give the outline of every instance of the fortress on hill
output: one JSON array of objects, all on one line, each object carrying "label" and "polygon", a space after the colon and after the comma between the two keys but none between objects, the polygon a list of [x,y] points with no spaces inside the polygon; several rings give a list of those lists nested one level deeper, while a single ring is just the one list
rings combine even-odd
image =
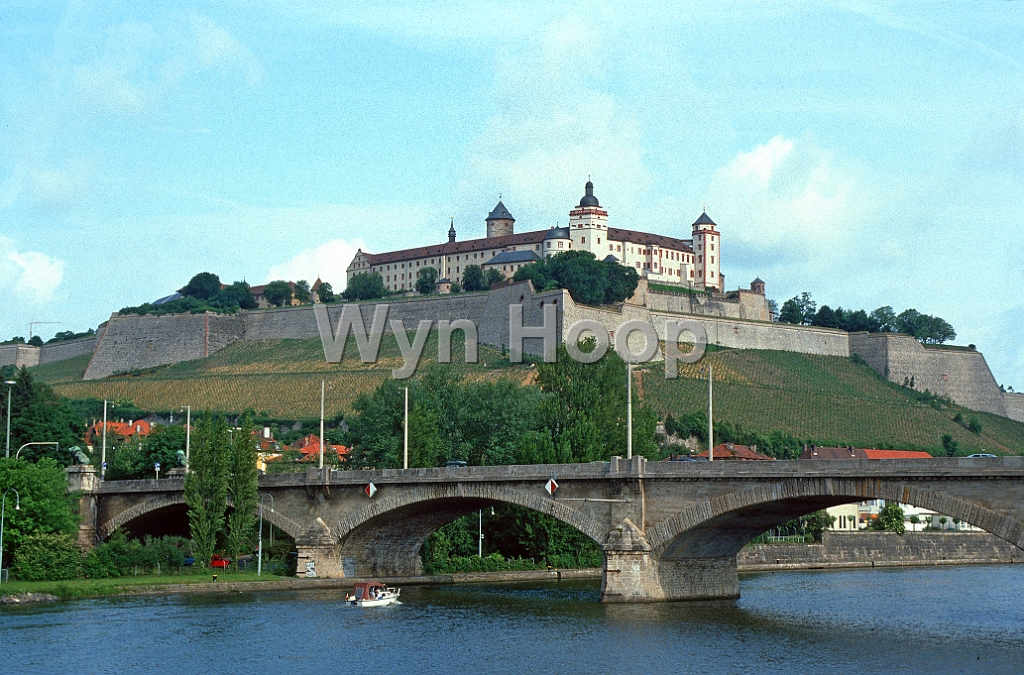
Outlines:
[{"label": "fortress on hill", "polygon": [[594,184],[588,180],[585,186],[585,194],[569,212],[568,226],[516,233],[514,217],[500,200],[486,219],[486,238],[458,242],[453,220],[449,229],[447,243],[377,254],[368,253],[358,250],[347,269],[347,278],[364,273],[379,273],[386,287],[392,292],[413,291],[419,270],[429,266],[438,271],[438,290],[448,293],[450,282],[459,280],[467,265],[477,265],[485,270],[495,269],[507,280],[521,267],[556,254],[574,250],[591,252],[596,258],[634,268],[640,276],[653,282],[678,285],[686,288],[725,290],[721,266],[720,232],[705,211],[692,225],[689,239],[609,227],[609,214],[594,194]]},{"label": "fortress on hill", "polygon": [[[826,328],[772,322],[762,280],[756,278],[749,288],[725,292],[717,226],[705,212],[692,224],[690,240],[609,227],[607,211],[601,207],[589,181],[579,204],[570,210],[569,227],[515,233],[513,216],[500,201],[488,216],[486,238],[457,242],[453,225],[447,243],[378,254],[359,251],[347,269],[348,275],[377,271],[395,295],[388,297],[389,319],[401,319],[409,330],[422,320],[473,321],[479,343],[498,347],[509,346],[509,305],[523,305],[523,326],[542,326],[545,310],[555,309],[557,339],[561,341],[571,325],[582,318],[597,321],[613,333],[626,319],[651,323],[663,341],[667,322],[689,319],[703,324],[710,344],[739,349],[777,350],[841,357],[859,356],[888,380],[946,396],[962,406],[1024,421],[1024,394],[1002,392],[981,353],[972,349],[924,346],[908,335],[852,333]],[[89,380],[206,357],[238,341],[321,338],[312,305],[240,311],[236,314],[112,315],[95,336],[38,347],[22,344],[0,346],[0,365],[34,366],[89,354],[90,360],[83,379]],[[583,250],[637,270],[641,279],[634,295],[621,305],[596,307],[577,304],[564,289],[537,292],[529,281],[496,283],[488,292],[448,293],[451,277],[458,278],[469,264],[498,270],[507,280],[521,266],[568,250]],[[439,270],[439,294],[424,296],[413,293],[417,272],[427,265]],[[377,301],[359,303],[364,325],[371,325]],[[525,353],[542,354],[542,340],[528,337],[523,346]],[[333,326],[337,324],[343,305],[326,305]]]}]

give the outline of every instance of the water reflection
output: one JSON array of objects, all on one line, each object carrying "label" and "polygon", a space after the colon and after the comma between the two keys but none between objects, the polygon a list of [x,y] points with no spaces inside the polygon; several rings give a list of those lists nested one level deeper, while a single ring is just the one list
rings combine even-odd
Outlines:
[{"label": "water reflection", "polygon": [[19,672],[164,672],[171,666],[176,673],[275,668],[301,672],[516,673],[539,670],[588,673],[622,672],[777,673],[1024,673],[1024,608],[1017,600],[1024,589],[1024,566],[966,566],[944,568],[775,573],[743,576],[739,601],[692,603],[600,604],[597,581],[405,588],[401,606],[361,610],[344,605],[341,591],[323,591],[127,598],[85,601],[0,610],[1,660],[25,665]]}]

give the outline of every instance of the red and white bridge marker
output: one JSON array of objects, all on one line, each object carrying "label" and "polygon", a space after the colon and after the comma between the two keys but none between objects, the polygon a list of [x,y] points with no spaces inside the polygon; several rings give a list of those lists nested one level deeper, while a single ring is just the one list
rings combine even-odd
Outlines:
[{"label": "red and white bridge marker", "polygon": [[545,489],[548,493],[548,494],[553,496],[555,492],[558,488],[558,485],[554,478],[550,478],[545,485]]},{"label": "red and white bridge marker", "polygon": [[373,497],[377,490],[376,486],[371,482],[364,489],[365,494],[370,498]]}]

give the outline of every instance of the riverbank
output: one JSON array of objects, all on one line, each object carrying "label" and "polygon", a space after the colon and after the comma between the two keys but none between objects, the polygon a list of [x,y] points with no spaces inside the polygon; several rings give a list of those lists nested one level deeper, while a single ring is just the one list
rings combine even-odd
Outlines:
[{"label": "riverbank", "polygon": [[[738,572],[979,564],[1024,563],[1024,551],[986,533],[947,533],[825,532],[822,544],[762,544],[745,547],[737,557]],[[10,582],[0,587],[0,597],[21,598],[8,604],[19,604],[34,594],[40,599],[69,599],[126,595],[213,593],[247,593],[261,591],[328,589],[348,590],[355,582],[375,580],[367,578],[299,578],[252,574],[218,573],[216,582],[212,574],[43,582]],[[542,581],[596,578],[603,576],[600,568],[585,569],[560,569],[390,577],[377,579],[394,586],[413,586]]]}]

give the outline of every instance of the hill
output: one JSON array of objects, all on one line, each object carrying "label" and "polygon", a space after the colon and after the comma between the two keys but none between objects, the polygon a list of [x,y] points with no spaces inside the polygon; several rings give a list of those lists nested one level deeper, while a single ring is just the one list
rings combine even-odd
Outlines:
[{"label": "hill", "polygon": [[[662,415],[707,410],[706,363],[712,364],[715,378],[715,417],[764,436],[777,429],[809,443],[866,447],[921,449],[939,453],[943,434],[950,434],[958,443],[962,454],[985,451],[1000,454],[1024,454],[1024,424],[999,416],[960,408],[885,381],[866,365],[850,359],[777,351],[728,349],[711,352],[701,363],[681,368],[678,380],[665,380],[661,364],[651,364],[637,370],[638,391],[643,401]],[[393,337],[386,334],[377,364],[362,364],[351,340],[341,364],[326,364],[319,340],[271,340],[237,343],[207,358],[100,380],[81,381],[89,355],[44,365],[34,369],[38,377],[71,398],[127,398],[148,411],[176,409],[184,404],[221,411],[253,410],[284,419],[315,418],[319,413],[319,380],[327,381],[326,408],[328,417],[351,412],[351,403],[359,393],[371,391],[403,362]],[[530,382],[532,368],[529,364],[513,365],[499,352],[481,345],[478,365],[464,365],[461,343],[455,342],[452,351],[453,367],[460,367],[468,377],[509,377]],[[421,365],[437,360],[437,333],[429,335]],[[958,412],[966,419],[976,417],[983,429],[975,434],[953,420]]]},{"label": "hill", "polygon": [[[378,361],[371,364],[361,364],[353,339],[347,346],[342,363],[326,363],[320,340],[271,340],[238,342],[208,357],[97,380],[83,381],[82,377],[89,362],[89,355],[43,365],[33,369],[38,379],[52,385],[59,394],[72,398],[129,399],[142,409],[156,411],[176,409],[187,403],[195,410],[210,409],[216,411],[236,412],[249,409],[283,419],[311,419],[319,416],[321,379],[326,381],[325,412],[328,417],[351,412],[351,404],[359,394],[373,390],[404,363],[392,334],[385,334]],[[477,364],[464,364],[464,352],[461,341],[452,340],[452,364],[470,377],[509,377],[521,379],[529,376],[529,365],[514,366],[496,350],[480,345]],[[431,332],[424,349],[421,368],[437,360],[437,333]]]},{"label": "hill", "polygon": [[[713,365],[715,420],[726,420],[763,436],[778,429],[805,441],[823,445],[852,445],[863,447],[919,449],[940,452],[942,435],[949,434],[958,442],[962,454],[985,451],[1000,454],[1024,454],[1024,424],[996,415],[963,409],[885,381],[871,367],[851,359],[766,350],[724,350],[710,353],[699,363],[681,369],[678,380],[666,380],[659,365],[648,366],[641,375],[643,400],[662,415],[707,410],[707,386],[706,363]],[[958,412],[966,419],[976,417],[983,427],[978,435],[953,420]]]}]

